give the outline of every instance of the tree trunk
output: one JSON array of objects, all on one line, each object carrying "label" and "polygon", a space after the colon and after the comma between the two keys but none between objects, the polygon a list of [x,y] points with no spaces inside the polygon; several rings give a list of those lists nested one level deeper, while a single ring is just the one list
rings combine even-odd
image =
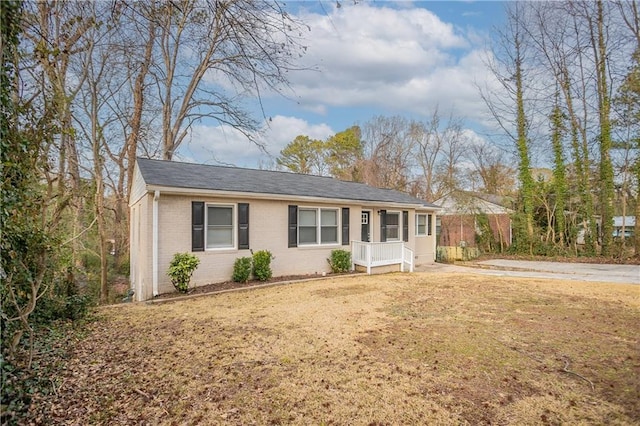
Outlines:
[{"label": "tree trunk", "polygon": [[[608,92],[607,69],[606,61],[607,53],[605,43],[603,2],[599,1],[597,5],[597,49],[596,53],[597,62],[596,73],[598,84],[599,115],[600,121],[600,139],[599,143],[600,153],[600,209],[601,213],[602,251],[602,256],[611,256],[613,241],[614,192],[613,169],[610,151],[612,146],[610,112],[610,96]],[[594,51],[596,46],[594,42]]]},{"label": "tree trunk", "polygon": [[553,169],[554,180],[553,184],[555,191],[555,228],[557,232],[557,243],[564,248],[565,242],[565,233],[566,227],[564,214],[566,206],[567,190],[567,185],[565,171],[565,165],[562,140],[564,127],[562,113],[558,104],[556,96],[556,105],[551,116],[552,126],[552,146],[554,154],[554,171]]},{"label": "tree trunk", "polygon": [[525,218],[526,229],[530,253],[533,254],[533,237],[534,233],[533,222],[533,192],[534,184],[530,168],[529,147],[527,132],[527,121],[524,106],[524,96],[522,70],[522,60],[520,35],[516,34],[514,41],[515,55],[515,65],[516,103],[516,112],[517,138],[516,142],[519,159],[518,174],[521,186],[522,201],[523,199],[522,207]]}]

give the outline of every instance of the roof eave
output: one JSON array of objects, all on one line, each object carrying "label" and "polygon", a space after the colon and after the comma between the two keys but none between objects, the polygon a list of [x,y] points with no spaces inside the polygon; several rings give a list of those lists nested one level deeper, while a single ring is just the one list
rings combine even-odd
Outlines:
[{"label": "roof eave", "polygon": [[393,202],[378,200],[361,200],[345,198],[330,198],[310,196],[304,196],[283,194],[230,191],[204,189],[162,186],[156,185],[147,185],[146,187],[148,192],[152,193],[157,190],[164,194],[179,195],[202,196],[236,198],[250,198],[264,200],[295,201],[300,202],[315,202],[349,204],[357,204],[370,207],[379,206],[385,206],[401,208],[412,208],[422,210],[434,211],[441,210],[437,207],[432,207],[417,203],[407,203]]}]

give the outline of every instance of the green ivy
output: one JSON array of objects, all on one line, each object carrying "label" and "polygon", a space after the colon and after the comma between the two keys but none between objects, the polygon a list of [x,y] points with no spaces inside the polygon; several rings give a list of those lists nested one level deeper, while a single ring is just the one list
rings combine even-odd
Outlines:
[{"label": "green ivy", "polygon": [[[553,183],[556,198],[555,209],[556,213],[554,218],[555,220],[556,237],[560,246],[564,246],[566,240],[565,238],[566,228],[565,213],[567,201],[567,185],[565,169],[566,169],[563,147],[563,140],[565,129],[565,117],[560,107],[556,104],[551,115],[552,135],[552,145],[554,154]],[[556,98],[556,103],[559,95],[557,93]]]},{"label": "green ivy", "polygon": [[494,237],[493,232],[491,228],[489,220],[489,216],[485,213],[480,213],[475,216],[476,222],[476,226],[478,230],[476,233],[475,238],[478,249],[485,253],[491,253],[495,251],[498,246],[498,244]]}]

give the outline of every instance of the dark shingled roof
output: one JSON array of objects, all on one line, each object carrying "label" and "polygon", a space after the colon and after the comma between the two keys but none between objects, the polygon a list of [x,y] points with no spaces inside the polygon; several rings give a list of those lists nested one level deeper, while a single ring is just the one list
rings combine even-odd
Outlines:
[{"label": "dark shingled roof", "polygon": [[419,205],[437,208],[437,206],[395,190],[377,188],[361,183],[343,181],[333,178],[283,172],[240,168],[138,158],[137,163],[145,182],[149,185],[180,188],[188,188],[196,190],[210,190],[311,197],[364,201],[373,201]]}]

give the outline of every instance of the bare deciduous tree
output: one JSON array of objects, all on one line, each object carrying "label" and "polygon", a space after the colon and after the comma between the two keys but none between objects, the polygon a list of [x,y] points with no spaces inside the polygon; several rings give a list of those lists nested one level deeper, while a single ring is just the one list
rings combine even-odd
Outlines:
[{"label": "bare deciduous tree", "polygon": [[[71,236],[77,236],[83,229],[82,217],[85,202],[82,191],[81,156],[73,123],[73,104],[86,79],[87,70],[75,61],[75,57],[89,48],[93,41],[88,37],[88,33],[96,24],[95,18],[81,3],[48,1],[36,3],[25,3],[25,9],[23,14],[24,36],[29,54],[25,59],[24,70],[30,70],[31,94],[36,102],[47,104],[44,108],[55,113],[52,123],[56,126],[55,137],[47,147],[49,150],[45,155],[52,159],[57,157],[57,164],[46,171],[49,176],[49,186],[56,191],[55,198],[58,204],[57,211],[63,211],[61,207],[71,206],[73,218],[70,231]],[[73,260],[78,265],[79,240],[71,238]]]},{"label": "bare deciduous tree", "polygon": [[362,126],[364,153],[363,168],[363,182],[378,187],[406,191],[412,182],[412,174],[415,140],[411,134],[412,128],[407,120],[399,116],[389,117],[377,116]]},{"label": "bare deciduous tree", "polygon": [[298,49],[299,25],[277,2],[245,0],[182,0],[174,2],[151,2],[154,12],[150,18],[156,21],[158,29],[157,49],[158,55],[150,69],[162,107],[162,151],[164,159],[171,159],[189,132],[193,124],[206,117],[235,128],[252,140],[258,124],[242,106],[242,95],[249,94],[259,97],[265,87],[278,90],[279,86],[287,83],[286,71],[292,67],[291,59]]},{"label": "bare deciduous tree", "polygon": [[422,196],[427,200],[432,201],[461,186],[462,172],[460,165],[466,143],[466,139],[464,135],[462,120],[450,114],[446,123],[442,123],[437,107],[428,122],[424,123],[415,122],[411,124],[410,136],[415,140],[416,160],[424,180],[424,192]]},{"label": "bare deciduous tree", "polygon": [[518,176],[521,202],[519,204],[524,223],[524,230],[531,252],[534,235],[533,204],[534,182],[531,171],[531,147],[530,130],[532,109],[525,105],[526,94],[529,89],[527,85],[531,76],[527,74],[527,68],[529,57],[530,44],[527,39],[523,24],[526,20],[524,6],[520,3],[511,3],[506,6],[507,18],[507,27],[505,31],[501,31],[498,40],[499,44],[494,47],[493,55],[487,63],[493,75],[504,89],[499,93],[483,90],[481,95],[497,123],[514,143],[518,161]]},{"label": "bare deciduous tree", "polygon": [[[465,159],[474,166],[470,171],[472,181],[475,188],[484,193],[500,195],[513,195],[516,189],[514,175],[515,177],[515,170],[509,166],[505,158],[504,152],[494,145],[489,143],[470,143],[466,148]],[[478,181],[478,185],[474,184]]]}]

